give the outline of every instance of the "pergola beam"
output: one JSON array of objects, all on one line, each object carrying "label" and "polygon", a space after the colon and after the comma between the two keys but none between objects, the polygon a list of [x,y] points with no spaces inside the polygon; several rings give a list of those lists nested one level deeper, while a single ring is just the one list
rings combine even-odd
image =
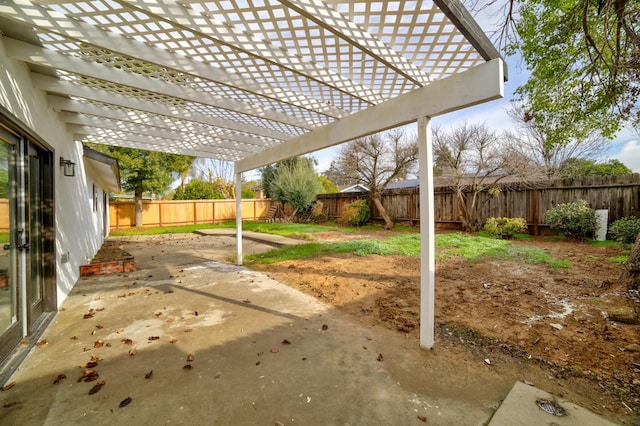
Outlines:
[{"label": "pergola beam", "polygon": [[[259,150],[254,146],[248,146],[210,138],[203,143],[202,138],[197,135],[186,133],[181,133],[165,129],[159,129],[148,126],[140,125],[131,126],[130,124],[116,121],[102,117],[90,116],[67,112],[61,114],[61,118],[68,123],[91,127],[98,129],[112,130],[142,137],[147,136],[154,139],[166,141],[166,145],[178,145],[189,146],[191,150],[196,150],[203,146],[212,146],[237,151],[241,156],[248,152],[256,152]],[[135,132],[131,129],[135,126]]]},{"label": "pergola beam", "polygon": [[132,88],[182,100],[187,103],[192,102],[234,112],[303,128],[308,130],[316,126],[320,123],[310,123],[283,113],[254,106],[231,99],[226,99],[222,96],[193,89],[185,85],[179,86],[161,80],[149,78],[142,75],[99,64],[13,39],[4,36],[3,41],[10,56],[21,61],[32,64],[65,71],[70,73],[124,85]]},{"label": "pergola beam", "polygon": [[67,95],[119,106],[128,109],[135,109],[169,117],[177,117],[213,126],[221,127],[240,132],[246,132],[282,141],[291,137],[286,134],[254,125],[237,123],[230,120],[225,120],[177,107],[130,97],[123,95],[59,80],[56,78],[32,72],[32,80],[34,87],[51,93]]},{"label": "pergola beam", "polygon": [[219,128],[184,120],[177,123],[172,119],[151,113],[132,110],[125,111],[121,109],[107,107],[93,103],[84,102],[50,94],[47,99],[50,106],[58,111],[92,115],[144,127],[152,127],[175,132],[176,124],[181,125],[181,132],[188,134],[247,145],[251,145],[262,149],[266,146],[276,145],[277,141],[269,141]]},{"label": "pergola beam", "polygon": [[250,170],[285,159],[309,153],[415,121],[420,117],[432,117],[503,97],[504,93],[503,80],[503,60],[494,59],[469,70],[432,83],[428,86],[413,91],[384,103],[352,115],[279,145],[268,149],[255,156],[239,160],[236,166],[239,173]]}]

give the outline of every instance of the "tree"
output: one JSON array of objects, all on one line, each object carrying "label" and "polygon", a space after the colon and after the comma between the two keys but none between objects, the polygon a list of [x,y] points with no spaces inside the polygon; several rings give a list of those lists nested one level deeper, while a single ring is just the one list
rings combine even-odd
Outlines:
[{"label": "tree", "polygon": [[[464,124],[447,132],[438,128],[434,129],[433,151],[435,163],[439,164],[442,169],[442,176],[447,178],[446,181],[454,190],[459,209],[459,215],[464,231],[477,231],[482,225],[479,220],[479,214],[482,208],[494,197],[500,195],[500,189],[496,186],[505,176],[505,169],[517,169],[509,155],[504,155],[501,139],[494,133],[488,130],[484,124]],[[479,197],[482,192],[486,192],[490,195],[480,202]]]},{"label": "tree", "polygon": [[126,191],[133,191],[135,201],[135,227],[142,227],[142,197],[144,193],[160,194],[167,190],[169,186],[179,172],[183,170],[186,163],[193,161],[193,157],[187,157],[180,155],[112,146],[92,144],[91,148],[115,157],[119,164],[122,188]]},{"label": "tree", "polygon": [[294,161],[279,165],[277,169],[277,173],[270,185],[271,196],[275,200],[280,202],[289,204],[293,209],[292,218],[299,212],[307,210],[315,200],[320,189],[318,177],[311,162],[304,158],[300,161]]},{"label": "tree", "polygon": [[618,160],[614,159],[604,163],[598,163],[594,161],[580,158],[569,158],[560,165],[559,172],[560,177],[565,178],[578,178],[594,176],[606,176],[626,174],[632,173],[631,170]]},{"label": "tree", "polygon": [[198,158],[194,163],[192,169],[192,175],[196,178],[213,185],[216,191],[221,191],[224,199],[231,199],[235,198],[235,176],[233,164],[227,161],[208,158]]},{"label": "tree", "polygon": [[[637,21],[640,10],[640,3],[636,0],[568,0],[561,2],[554,0],[530,0],[526,1],[508,0],[509,10],[519,7],[518,18],[514,20],[516,33],[508,47],[508,53],[520,52],[531,74],[529,80],[517,90],[518,95],[530,107],[529,114],[534,117],[545,127],[556,129],[549,142],[560,145],[572,137],[583,139],[591,131],[598,128],[604,137],[611,138],[624,124],[639,125],[638,100],[640,94],[640,36]],[[505,25],[517,15],[509,13]]]},{"label": "tree", "polygon": [[319,184],[321,189],[320,193],[324,194],[337,193],[339,192],[339,190],[336,186],[327,176],[323,175],[318,175]]},{"label": "tree", "polygon": [[174,200],[184,200],[207,199],[224,199],[225,197],[224,193],[212,183],[197,179],[191,179],[183,188],[177,188],[173,197]]},{"label": "tree", "polygon": [[381,193],[388,184],[397,179],[404,179],[415,170],[418,156],[418,145],[415,137],[408,137],[402,129],[395,129],[382,134],[377,134],[353,141],[342,146],[335,161],[335,168],[342,171],[343,176],[352,176],[357,178],[356,183],[360,183],[369,188],[369,196],[383,218],[385,222],[385,229],[393,229],[394,223],[381,202]]},{"label": "tree", "polygon": [[268,198],[274,198],[274,189],[273,185],[280,171],[285,168],[294,168],[298,162],[308,163],[312,170],[316,163],[315,159],[311,157],[293,157],[274,164],[268,165],[260,169],[261,175],[262,186],[265,192],[265,196]]},{"label": "tree", "polygon": [[574,157],[592,160],[600,156],[611,142],[603,137],[598,130],[589,131],[585,138],[580,139],[572,136],[567,140],[557,141],[555,134],[555,129],[547,127],[552,124],[549,120],[539,120],[540,114],[533,116],[520,105],[514,103],[507,112],[515,126],[513,131],[507,131],[504,139],[509,142],[505,148],[512,159],[518,159],[515,164],[526,165],[528,178],[532,180],[554,179],[559,177],[561,165],[570,158]]}]

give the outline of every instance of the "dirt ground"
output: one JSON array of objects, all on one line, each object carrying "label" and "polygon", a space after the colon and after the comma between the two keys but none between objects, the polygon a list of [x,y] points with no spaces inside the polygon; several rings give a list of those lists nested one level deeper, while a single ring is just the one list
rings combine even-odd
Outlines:
[{"label": "dirt ground", "polygon": [[[572,266],[564,269],[554,269],[544,265],[502,260],[467,261],[455,259],[436,262],[436,350],[470,353],[479,365],[488,360],[494,365],[499,364],[502,374],[530,382],[541,388],[625,424],[640,424],[640,327],[634,319],[637,303],[628,298],[620,279],[624,267],[606,259],[621,255],[621,249],[597,247],[584,244],[538,238],[531,241],[513,243],[547,249],[556,257],[569,260]],[[409,339],[419,340],[419,259],[391,256],[332,255],[306,260],[289,261],[266,266],[252,266],[273,277],[348,312],[371,325],[387,327],[406,334]],[[320,239],[336,240],[354,237],[329,233],[313,235]]]},{"label": "dirt ground", "polygon": [[[636,324],[638,304],[629,298],[620,279],[624,267],[606,259],[621,256],[621,249],[540,238],[513,243],[547,249],[554,257],[570,260],[570,268],[556,269],[544,265],[502,260],[466,261],[455,258],[436,262],[436,346],[434,350],[434,377],[448,377],[454,381],[457,374],[474,374],[490,367],[503,383],[487,383],[487,392],[520,380],[589,409],[619,423],[640,425],[640,325]],[[255,269],[353,315],[367,325],[387,327],[419,343],[419,258],[374,255],[362,257],[346,254],[283,262],[270,265],[250,265]],[[382,231],[365,234],[315,233],[315,239],[327,241],[361,238],[383,238],[392,234]],[[122,255],[119,248],[123,241],[108,240],[95,260],[108,260]]]}]

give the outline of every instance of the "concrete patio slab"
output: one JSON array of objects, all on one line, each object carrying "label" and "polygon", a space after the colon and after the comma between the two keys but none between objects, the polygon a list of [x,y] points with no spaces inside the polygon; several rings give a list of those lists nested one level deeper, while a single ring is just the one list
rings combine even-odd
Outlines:
[{"label": "concrete patio slab", "polygon": [[[258,425],[413,425],[486,425],[512,386],[493,371],[453,361],[438,351],[422,351],[415,342],[384,328],[364,325],[352,317],[257,272],[223,262],[234,254],[235,240],[228,236],[171,235],[150,239],[143,237],[123,239],[123,247],[135,257],[139,270],[134,273],[86,278],[78,283],[39,342],[7,383],[16,384],[0,394],[0,424],[7,425],[117,425],[121,424]],[[245,240],[245,252],[261,252],[273,247]],[[516,416],[520,408],[513,405],[505,407],[505,419]],[[87,370],[98,373],[95,381],[80,380]],[[103,382],[98,392],[90,394],[91,388]],[[541,412],[536,417],[546,421],[548,414]]]},{"label": "concrete patio slab", "polygon": [[[517,382],[491,420],[488,426],[537,426],[544,425],[567,426],[611,426],[615,424],[583,408],[534,387],[521,382]],[[543,410],[542,406],[548,407],[548,411]]]}]

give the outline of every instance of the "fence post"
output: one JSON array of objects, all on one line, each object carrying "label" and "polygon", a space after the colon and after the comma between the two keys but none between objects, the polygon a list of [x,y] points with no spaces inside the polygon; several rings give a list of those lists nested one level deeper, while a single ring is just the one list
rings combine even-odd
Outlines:
[{"label": "fence post", "polygon": [[533,213],[534,231],[534,235],[537,236],[539,235],[539,198],[538,189],[534,187],[533,192]]}]

